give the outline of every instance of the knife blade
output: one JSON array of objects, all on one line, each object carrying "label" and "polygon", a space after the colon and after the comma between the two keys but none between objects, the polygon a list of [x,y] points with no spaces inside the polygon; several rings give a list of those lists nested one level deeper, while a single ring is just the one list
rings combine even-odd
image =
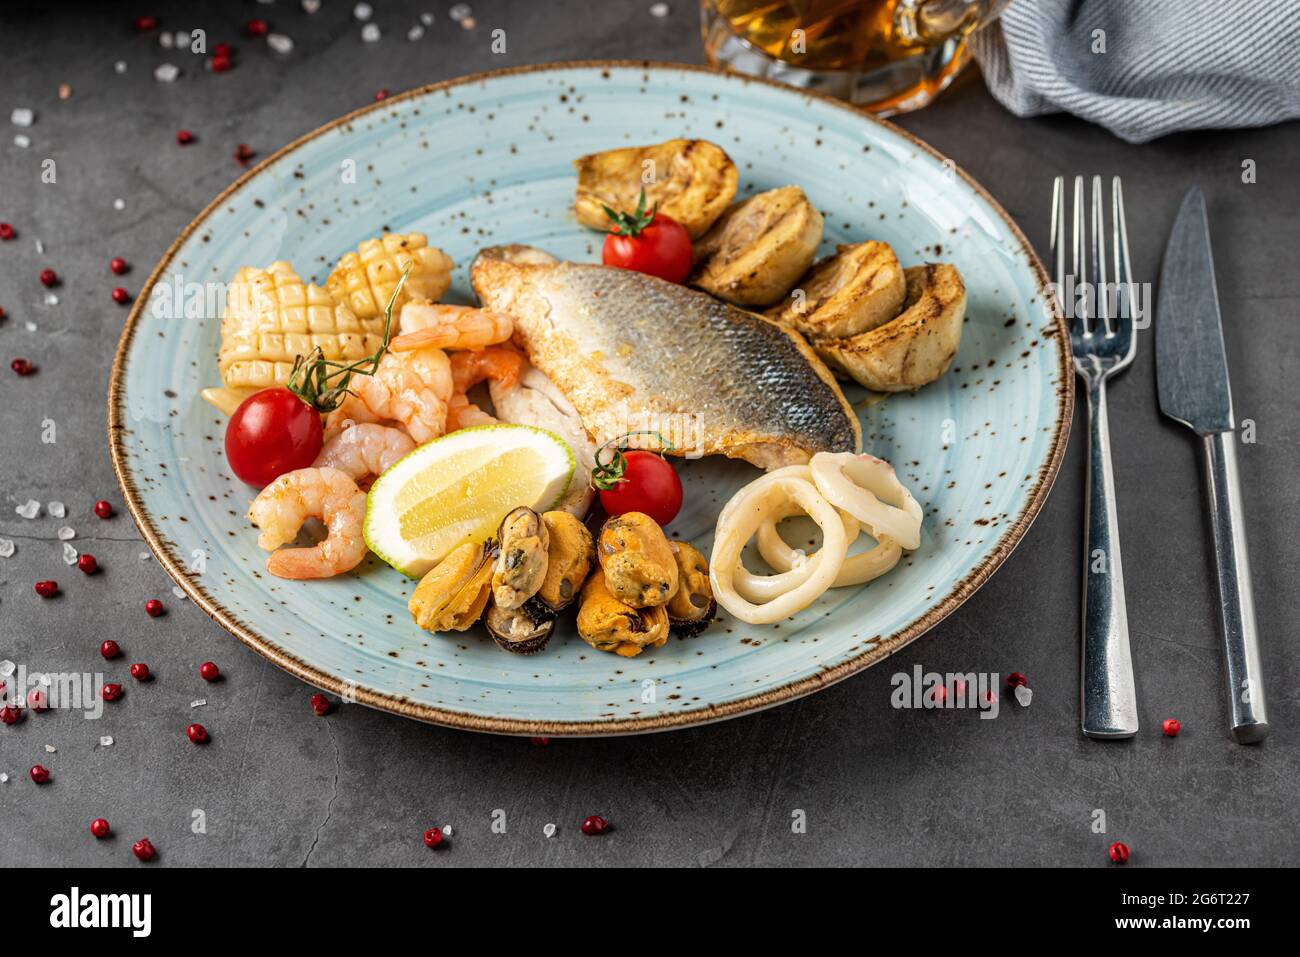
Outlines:
[{"label": "knife blade", "polygon": [[1205,200],[1199,188],[1193,187],[1186,195],[1172,229],[1162,265],[1155,333],[1159,404],[1164,414],[1187,425],[1201,435],[1235,429]]},{"label": "knife blade", "polygon": [[1232,734],[1239,744],[1262,742],[1269,732],[1241,493],[1235,452],[1236,436],[1205,200],[1200,190],[1193,187],[1186,195],[1172,229],[1162,265],[1155,335],[1159,403],[1164,414],[1192,428],[1201,438],[1213,540]]}]

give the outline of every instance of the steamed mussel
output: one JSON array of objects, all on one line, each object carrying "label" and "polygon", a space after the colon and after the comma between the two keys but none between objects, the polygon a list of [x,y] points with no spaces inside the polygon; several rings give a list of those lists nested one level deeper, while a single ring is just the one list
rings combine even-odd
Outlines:
[{"label": "steamed mussel", "polygon": [[667,640],[669,633],[668,614],[663,606],[634,608],[622,601],[607,588],[605,572],[598,568],[583,587],[577,621],[579,635],[595,649],[633,658],[647,647],[661,647]]},{"label": "steamed mussel", "polygon": [[701,633],[713,620],[716,614],[717,604],[712,594],[707,561],[702,554],[689,543],[678,541],[671,541],[670,546],[678,567],[678,588],[665,607],[673,630],[681,637],[693,637]]},{"label": "steamed mussel", "polygon": [[659,525],[649,516],[639,512],[629,512],[609,518],[602,529],[596,546],[607,589],[621,601],[634,608],[641,608],[664,605],[678,589],[678,566],[668,541]]},{"label": "steamed mussel", "polygon": [[549,641],[555,625],[555,615],[535,601],[529,601],[519,608],[511,609],[502,608],[494,599],[488,606],[484,618],[484,624],[497,645],[505,650],[516,654],[527,655],[541,651]]},{"label": "steamed mussel", "polygon": [[418,626],[430,631],[466,631],[482,616],[490,596],[493,562],[496,557],[496,543],[490,540],[484,543],[468,542],[453,549],[420,580],[408,603],[408,608]]},{"label": "steamed mussel", "polygon": [[543,514],[542,519],[549,536],[548,561],[544,579],[534,598],[535,602],[554,612],[562,610],[578,598],[584,583],[596,563],[595,543],[590,531],[582,521],[567,511],[551,511]]},{"label": "steamed mussel", "polygon": [[505,610],[513,610],[520,607],[537,593],[547,576],[549,537],[547,526],[537,512],[526,506],[514,509],[505,516],[498,529],[499,553],[492,576],[492,590],[496,605]]}]

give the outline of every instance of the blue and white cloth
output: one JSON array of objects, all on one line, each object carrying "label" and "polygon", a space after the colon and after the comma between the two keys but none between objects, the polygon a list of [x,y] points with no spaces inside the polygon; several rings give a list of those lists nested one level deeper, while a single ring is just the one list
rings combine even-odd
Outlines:
[{"label": "blue and white cloth", "polygon": [[1263,126],[1300,116],[1300,0],[1012,0],[1000,19],[972,36],[972,49],[994,97],[1019,117],[1065,111],[1105,127],[1123,140],[1139,144],[1179,130]]}]

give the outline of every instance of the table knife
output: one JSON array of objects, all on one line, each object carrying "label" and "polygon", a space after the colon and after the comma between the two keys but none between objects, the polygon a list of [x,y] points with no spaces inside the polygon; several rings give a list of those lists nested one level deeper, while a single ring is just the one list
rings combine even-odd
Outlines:
[{"label": "table knife", "polygon": [[1204,195],[1194,187],[1185,196],[1166,247],[1161,274],[1155,332],[1155,344],[1159,402],[1163,414],[1191,428],[1201,439],[1213,538],[1233,737],[1241,744],[1263,741],[1269,731],[1242,503],[1235,452],[1236,434]]}]

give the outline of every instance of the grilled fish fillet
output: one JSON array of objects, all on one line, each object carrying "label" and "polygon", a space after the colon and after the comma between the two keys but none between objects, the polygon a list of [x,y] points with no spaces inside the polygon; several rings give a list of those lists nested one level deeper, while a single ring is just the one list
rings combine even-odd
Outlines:
[{"label": "grilled fish fillet", "polygon": [[588,264],[511,262],[486,249],[471,267],[471,283],[487,309],[510,315],[531,360],[574,405],[597,445],[637,429],[659,432],[673,448],[664,450],[692,457],[715,454],[744,459],[763,468],[802,463],[819,451],[860,451],[861,427],[833,376],[800,335],[769,320],[718,301],[707,294],[633,271]]}]

